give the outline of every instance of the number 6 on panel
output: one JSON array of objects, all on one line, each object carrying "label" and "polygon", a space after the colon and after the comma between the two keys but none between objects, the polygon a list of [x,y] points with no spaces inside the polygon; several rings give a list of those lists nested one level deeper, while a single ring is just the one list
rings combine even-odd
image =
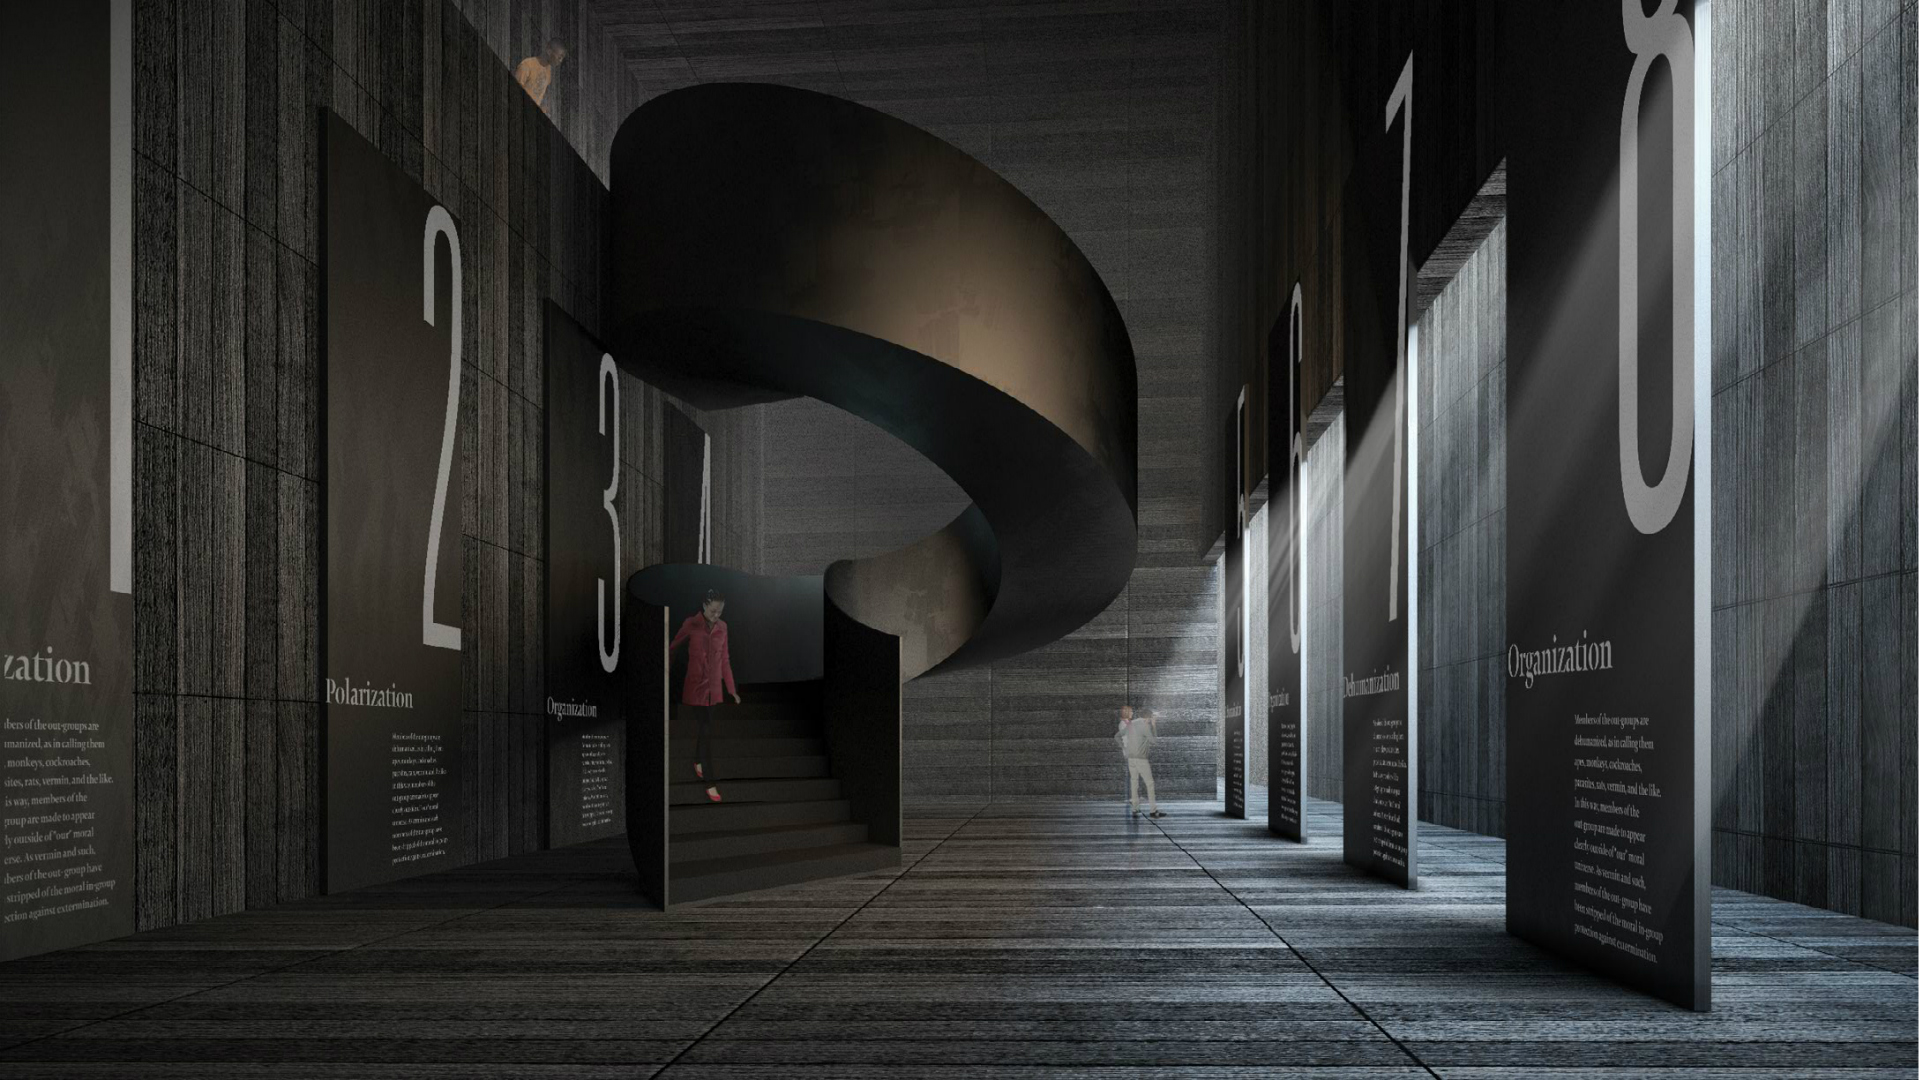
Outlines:
[{"label": "number 6 on panel", "polygon": [[598,372],[599,405],[599,432],[606,435],[609,411],[608,388],[612,389],[611,411],[613,431],[610,444],[612,464],[609,485],[603,490],[602,503],[612,530],[613,565],[616,571],[613,593],[613,643],[610,651],[606,643],[606,611],[607,579],[596,578],[597,644],[600,663],[605,673],[615,672],[619,658],[621,626],[620,621],[621,596],[617,570],[620,564],[621,548],[620,528],[614,503],[619,484],[619,389],[617,367],[609,354],[603,354]]},{"label": "number 6 on panel", "polygon": [[436,204],[427,214],[423,242],[423,318],[429,326],[435,325],[435,248],[437,236],[445,234],[450,248],[451,283],[450,298],[451,323],[449,380],[435,492],[425,557],[421,613],[423,645],[456,650],[461,648],[461,628],[436,622],[434,616],[439,551],[455,439],[461,370],[462,326],[461,257],[458,235],[450,215],[444,207]]}]

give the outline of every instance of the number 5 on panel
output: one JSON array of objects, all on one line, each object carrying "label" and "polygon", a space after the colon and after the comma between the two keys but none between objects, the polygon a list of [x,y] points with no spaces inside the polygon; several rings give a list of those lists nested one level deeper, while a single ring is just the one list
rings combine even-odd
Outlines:
[{"label": "number 5 on panel", "polygon": [[461,371],[462,327],[461,258],[459,237],[449,212],[437,204],[427,214],[423,242],[423,318],[429,326],[435,325],[435,238],[444,234],[449,244],[451,273],[450,308],[451,315],[450,364],[444,423],[428,540],[425,554],[421,613],[423,645],[459,651],[461,647],[461,628],[435,622],[434,611],[440,543],[455,440]]}]

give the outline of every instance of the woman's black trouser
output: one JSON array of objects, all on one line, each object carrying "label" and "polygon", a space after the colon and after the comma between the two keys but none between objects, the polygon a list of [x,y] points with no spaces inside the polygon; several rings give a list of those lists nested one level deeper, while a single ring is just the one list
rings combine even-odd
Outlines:
[{"label": "woman's black trouser", "polygon": [[685,706],[696,716],[696,736],[695,761],[701,765],[705,779],[711,783],[718,777],[712,750],[712,723],[715,707],[711,705],[703,706]]}]

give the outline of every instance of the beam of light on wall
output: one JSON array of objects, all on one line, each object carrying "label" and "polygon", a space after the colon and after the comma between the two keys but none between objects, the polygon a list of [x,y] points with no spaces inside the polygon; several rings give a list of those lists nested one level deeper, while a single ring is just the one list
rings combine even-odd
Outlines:
[{"label": "beam of light on wall", "polygon": [[110,7],[110,246],[109,265],[110,345],[109,588],[114,592],[131,594],[133,587],[132,549],[133,393],[133,223],[133,0],[114,0]]},{"label": "beam of light on wall", "polygon": [[[1250,517],[1244,547],[1247,574],[1243,575],[1243,608],[1245,623],[1246,675],[1243,684],[1243,718],[1245,730],[1247,784],[1252,787],[1256,776],[1264,775],[1264,782],[1270,789],[1273,780],[1269,767],[1272,733],[1267,703],[1271,686],[1270,654],[1273,625],[1269,602],[1271,573],[1268,529],[1269,511],[1275,501],[1271,498]],[[1256,726],[1263,734],[1256,751],[1255,738]],[[1260,588],[1254,588],[1252,579],[1258,572]],[[1257,713],[1253,705],[1257,702],[1262,703]]]},{"label": "beam of light on wall", "polygon": [[1295,625],[1300,628],[1300,645],[1298,653],[1299,678],[1298,683],[1300,697],[1295,710],[1298,721],[1298,759],[1296,767],[1300,802],[1302,836],[1306,837],[1306,802],[1310,763],[1308,725],[1311,703],[1314,698],[1310,649],[1314,637],[1308,630],[1307,614],[1310,609],[1308,598],[1310,583],[1307,537],[1310,531],[1310,497],[1312,489],[1308,481],[1309,472],[1304,457],[1293,479],[1298,488],[1293,503],[1298,509],[1294,516],[1292,540],[1296,567],[1294,574],[1298,586],[1295,592]]},{"label": "beam of light on wall", "polygon": [[[1711,133],[1712,9],[1709,0],[1697,0],[1694,11],[1693,163],[1692,180],[1694,305],[1694,500],[1694,725],[1694,874],[1697,881],[1711,882],[1711,800],[1713,787],[1712,596],[1712,383]],[[1711,933],[1703,933],[1695,945],[1698,970],[1710,971]],[[1700,903],[1711,909],[1710,888],[1700,889]],[[1698,925],[1705,928],[1709,915],[1702,913]]]},{"label": "beam of light on wall", "polygon": [[713,561],[711,533],[712,509],[711,491],[712,461],[712,436],[703,432],[700,499],[696,562],[709,563]]},{"label": "beam of light on wall", "polygon": [[1422,507],[1415,546],[1420,558],[1419,681],[1433,690],[1422,702],[1421,776],[1426,803],[1424,820],[1494,836],[1505,832],[1485,808],[1500,801],[1494,773],[1504,732],[1491,729],[1498,704],[1484,688],[1467,697],[1448,692],[1451,679],[1464,677],[1476,688],[1504,648],[1504,542],[1494,540],[1504,519],[1505,362],[1506,224],[1503,216],[1437,292],[1418,319],[1419,446]]},{"label": "beam of light on wall", "polygon": [[1264,528],[1262,517],[1266,511],[1264,505],[1247,526],[1242,538],[1241,553],[1242,564],[1240,618],[1241,624],[1239,637],[1242,669],[1241,688],[1241,711],[1242,781],[1243,789],[1252,782],[1252,707],[1254,684],[1252,634],[1251,584],[1254,566],[1259,565],[1264,569],[1264,558],[1257,563],[1252,557],[1256,521]]},{"label": "beam of light on wall", "polygon": [[[1341,673],[1343,653],[1344,612],[1341,604],[1343,563],[1343,489],[1347,423],[1345,413],[1337,414],[1308,452],[1302,468],[1302,586],[1304,615],[1302,659],[1302,796],[1341,801]],[[1325,541],[1315,546],[1306,542],[1316,529]],[[1326,684],[1330,692],[1322,697],[1310,688]],[[1316,745],[1323,752],[1309,754],[1308,744]]]},{"label": "beam of light on wall", "polygon": [[[1405,410],[1407,472],[1405,521],[1406,540],[1407,609],[1403,630],[1406,636],[1407,768],[1404,815],[1409,826],[1419,818],[1419,781],[1421,750],[1419,680],[1422,660],[1419,645],[1419,530],[1421,521],[1420,478],[1418,375],[1419,332],[1417,319],[1406,327],[1406,358],[1400,377],[1407,392],[1407,406]],[[1403,539],[1397,535],[1392,539],[1397,550]]]},{"label": "beam of light on wall", "polygon": [[[1828,617],[1815,603],[1830,596],[1827,588],[1795,588],[1783,596],[1740,598],[1743,564],[1760,556],[1762,537],[1742,532],[1716,536],[1712,530],[1715,474],[1725,468],[1729,483],[1739,484],[1764,451],[1738,441],[1716,443],[1712,428],[1714,394],[1710,361],[1713,347],[1711,153],[1712,11],[1702,0],[1695,17],[1693,231],[1695,389],[1694,396],[1694,534],[1696,573],[1692,586],[1696,612],[1694,709],[1703,721],[1694,728],[1696,761],[1712,763],[1708,781],[1697,785],[1696,799],[1712,799],[1699,816],[1719,827],[1758,832],[1764,823],[1741,818],[1739,790],[1760,783],[1765,757],[1761,715],[1778,684],[1793,677],[1794,646],[1811,623]],[[1815,551],[1795,550],[1796,558],[1816,558],[1823,578],[1859,527],[1865,475],[1875,461],[1898,459],[1900,395],[1860,394],[1857,439],[1858,469],[1828,471],[1825,540]],[[1614,402],[1596,401],[1585,412],[1568,441],[1580,445],[1613,438]],[[1606,228],[1590,226],[1570,259],[1581,265],[1609,257]],[[1829,361],[1828,378],[1860,384],[1861,371],[1839,357]],[[1712,596],[1715,558],[1730,566],[1732,596]],[[1582,584],[1597,593],[1631,571],[1629,566],[1617,565]],[[1514,416],[1537,406],[1551,388],[1535,385],[1509,410]],[[1730,404],[1741,391],[1737,383],[1719,391]],[[1858,334],[1867,317],[1835,334]],[[1527,590],[1529,582],[1510,578],[1508,590]],[[1550,337],[1542,346],[1549,351],[1569,344]],[[1590,222],[1608,220],[1597,205]],[[1749,314],[1745,309],[1733,311],[1736,325]],[[1554,317],[1547,326],[1566,326],[1568,319]],[[1761,303],[1758,297],[1739,300],[1743,306]],[[1721,637],[1718,660],[1711,641]],[[1740,619],[1743,608],[1761,614]],[[1828,437],[1844,442],[1844,430]]]}]

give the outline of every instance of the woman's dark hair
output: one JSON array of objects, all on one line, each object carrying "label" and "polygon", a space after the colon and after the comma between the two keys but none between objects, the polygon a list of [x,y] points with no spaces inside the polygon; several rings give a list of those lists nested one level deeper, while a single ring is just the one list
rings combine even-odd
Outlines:
[{"label": "woman's dark hair", "polygon": [[708,590],[705,595],[703,603],[721,602],[725,602],[726,598],[724,594],[717,590]]}]

